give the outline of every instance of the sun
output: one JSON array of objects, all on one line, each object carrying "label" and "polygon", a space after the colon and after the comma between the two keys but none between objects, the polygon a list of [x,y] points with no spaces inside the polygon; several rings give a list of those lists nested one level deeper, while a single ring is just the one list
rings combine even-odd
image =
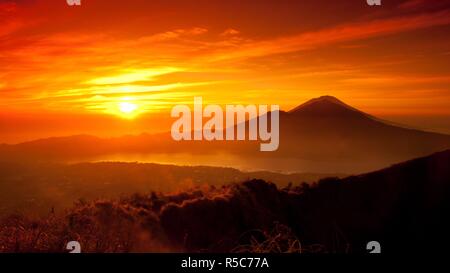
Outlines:
[{"label": "sun", "polygon": [[120,112],[124,113],[125,114],[130,114],[136,111],[138,107],[137,104],[130,102],[120,102],[119,104],[119,108]]},{"label": "sun", "polygon": [[131,98],[126,97],[121,99],[116,104],[114,112],[121,117],[127,119],[133,119],[139,115],[141,111],[140,110],[140,103]]}]

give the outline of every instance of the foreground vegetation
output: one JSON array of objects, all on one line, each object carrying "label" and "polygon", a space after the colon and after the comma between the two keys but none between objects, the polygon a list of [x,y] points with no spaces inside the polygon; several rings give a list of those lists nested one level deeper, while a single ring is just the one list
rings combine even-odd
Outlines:
[{"label": "foreground vegetation", "polygon": [[366,252],[367,241],[379,241],[383,247],[383,251],[396,253],[421,249],[438,252],[444,250],[450,241],[450,225],[447,219],[450,214],[450,150],[427,157],[412,160],[377,172],[345,178],[326,178],[312,185],[288,186],[280,189],[274,184],[259,179],[219,186],[212,185],[192,188],[172,194],[151,192],[147,194],[136,194],[122,199],[103,199],[89,202],[80,200],[70,209],[62,213],[51,212],[43,217],[34,218],[23,214],[4,217],[0,222],[0,252],[64,252],[67,241],[77,240],[81,243],[83,252],[283,252],[345,253]]}]

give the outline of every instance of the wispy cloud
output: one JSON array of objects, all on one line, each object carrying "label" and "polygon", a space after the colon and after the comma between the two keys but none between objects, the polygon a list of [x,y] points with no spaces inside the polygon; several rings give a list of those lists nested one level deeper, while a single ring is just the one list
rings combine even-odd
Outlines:
[{"label": "wispy cloud", "polygon": [[234,49],[229,52],[223,52],[217,56],[220,59],[257,57],[267,55],[278,54],[311,49],[332,44],[357,40],[386,35],[436,26],[450,24],[450,9],[436,12],[384,19],[379,19],[366,22],[361,22],[341,25],[310,32],[264,41],[249,42]]},{"label": "wispy cloud", "polygon": [[173,67],[162,67],[160,68],[156,68],[130,71],[124,70],[126,71],[118,71],[118,74],[110,76],[91,79],[85,82],[85,84],[103,85],[114,84],[120,84],[137,82],[142,81],[150,81],[154,79],[154,77],[176,72],[182,71],[182,69]]},{"label": "wispy cloud", "polygon": [[[301,91],[308,95],[331,91],[351,97],[344,89],[355,90],[369,86],[396,87],[410,83],[432,84],[446,80],[448,72],[444,67],[439,75],[432,77],[408,75],[402,77],[375,69],[374,52],[360,52],[375,49],[371,38],[450,25],[450,10],[446,8],[422,12],[413,7],[425,5],[423,1],[412,0],[395,9],[409,9],[400,15],[391,14],[377,19],[363,20],[359,18],[342,20],[336,23],[298,30],[259,29],[261,22],[245,21],[235,22],[231,25],[209,26],[205,24],[191,24],[181,27],[184,22],[176,22],[176,28],[161,28],[156,31],[135,30],[128,25],[105,28],[99,20],[92,23],[92,27],[57,28],[59,17],[53,15],[52,26],[45,25],[40,29],[27,29],[26,36],[16,32],[29,24],[24,24],[24,17],[3,16],[4,24],[0,24],[0,89],[2,93],[4,106],[26,104],[41,107],[51,106],[60,109],[104,109],[106,105],[114,105],[120,97],[133,96],[149,105],[156,105],[155,98],[168,98],[183,99],[199,91],[215,100],[234,100],[245,95],[247,100],[265,98],[290,103]],[[411,54],[404,56],[397,56],[396,63],[383,61],[385,67],[389,67],[398,74],[406,68],[405,62],[415,62],[415,55]],[[18,7],[8,1],[8,5],[0,5],[0,15],[18,11]],[[283,100],[273,90],[285,91],[290,94]],[[256,25],[261,33],[251,33],[250,23]],[[272,94],[265,97],[256,95],[266,91]],[[329,55],[324,48],[335,53]],[[391,55],[386,58],[392,61]]]}]

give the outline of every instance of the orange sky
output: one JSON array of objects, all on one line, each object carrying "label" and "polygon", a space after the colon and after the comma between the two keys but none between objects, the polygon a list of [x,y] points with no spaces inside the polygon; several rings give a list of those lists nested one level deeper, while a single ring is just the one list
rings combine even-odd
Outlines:
[{"label": "orange sky", "polygon": [[[0,142],[16,142],[39,137],[80,133],[103,135],[133,133],[156,130],[168,130],[168,110],[176,103],[192,103],[194,95],[202,95],[205,103],[280,104],[282,109],[287,110],[311,98],[327,94],[332,95],[365,112],[427,129],[450,132],[450,0],[423,0],[383,1],[382,7],[369,7],[364,0],[329,1],[199,0],[138,0],[132,1],[82,0],[82,7],[69,7],[64,0],[1,0],[0,8]],[[122,102],[131,103],[137,107],[132,119],[119,110]]]}]

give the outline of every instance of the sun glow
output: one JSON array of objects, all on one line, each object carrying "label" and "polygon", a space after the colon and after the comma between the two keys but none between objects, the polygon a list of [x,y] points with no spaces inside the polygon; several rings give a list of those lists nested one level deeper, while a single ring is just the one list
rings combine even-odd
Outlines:
[{"label": "sun glow", "polygon": [[117,107],[119,115],[124,118],[133,118],[137,116],[139,111],[139,105],[135,101],[131,100],[128,98],[123,98],[119,103],[118,101]]},{"label": "sun glow", "polygon": [[119,108],[122,113],[129,114],[135,111],[138,107],[136,104],[129,102],[122,102],[119,104]]}]

